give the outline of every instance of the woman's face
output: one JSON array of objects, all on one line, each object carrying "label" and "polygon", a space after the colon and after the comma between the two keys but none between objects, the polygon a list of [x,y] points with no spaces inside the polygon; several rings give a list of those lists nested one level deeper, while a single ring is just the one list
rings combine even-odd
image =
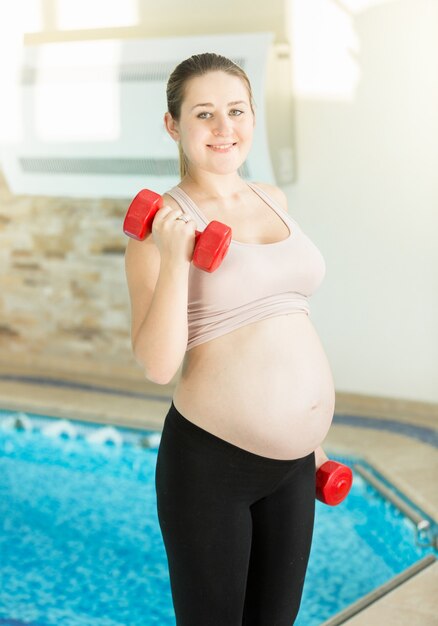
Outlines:
[{"label": "woman's face", "polygon": [[220,71],[215,71],[192,79],[187,83],[179,123],[172,120],[174,132],[173,138],[180,141],[183,150],[189,162],[189,166],[219,174],[226,174],[234,172],[243,164],[251,148],[255,119],[251,109],[248,91],[243,81],[239,78]]}]

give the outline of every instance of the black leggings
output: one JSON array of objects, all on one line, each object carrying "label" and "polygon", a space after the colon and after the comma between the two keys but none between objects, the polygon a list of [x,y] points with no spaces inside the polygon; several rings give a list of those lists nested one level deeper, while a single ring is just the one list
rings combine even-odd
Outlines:
[{"label": "black leggings", "polygon": [[315,508],[315,452],[304,457],[291,460],[272,459],[247,451],[216,436],[193,423],[180,414],[172,402],[164,423],[157,459],[155,481],[159,522],[167,555],[172,596],[177,626],[292,626],[299,610],[312,540]]}]

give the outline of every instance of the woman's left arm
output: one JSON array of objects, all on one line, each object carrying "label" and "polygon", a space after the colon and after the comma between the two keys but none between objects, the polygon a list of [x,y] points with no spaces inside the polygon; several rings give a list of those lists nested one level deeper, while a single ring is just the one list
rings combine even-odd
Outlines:
[{"label": "woman's left arm", "polygon": [[315,451],[315,465],[317,471],[321,465],[327,461],[329,460],[329,459],[320,445]]}]

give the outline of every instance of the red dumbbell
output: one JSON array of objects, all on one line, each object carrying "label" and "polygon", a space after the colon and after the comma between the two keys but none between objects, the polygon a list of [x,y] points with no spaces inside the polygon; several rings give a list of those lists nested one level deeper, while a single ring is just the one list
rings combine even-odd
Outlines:
[{"label": "red dumbbell", "polygon": [[351,469],[346,465],[330,460],[322,464],[319,468],[316,474],[316,498],[326,504],[333,506],[338,504],[345,499],[349,492],[353,481],[353,475]]},{"label": "red dumbbell", "polygon": [[[220,265],[228,250],[232,236],[231,227],[217,221],[211,221],[203,232],[195,231],[195,245],[192,261],[198,268],[211,273]],[[143,189],[135,196],[130,205],[124,220],[123,230],[126,235],[138,240],[143,240],[151,230],[154,217],[163,204],[162,196],[150,190]]]}]

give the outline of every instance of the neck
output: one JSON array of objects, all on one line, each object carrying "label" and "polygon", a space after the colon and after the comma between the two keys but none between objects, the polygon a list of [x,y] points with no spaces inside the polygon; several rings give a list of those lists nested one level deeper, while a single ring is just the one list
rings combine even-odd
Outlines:
[{"label": "neck", "polygon": [[237,172],[225,175],[219,175],[206,172],[191,172],[185,176],[181,182],[186,186],[199,195],[209,199],[226,199],[236,195],[247,189],[246,183],[241,178]]}]

